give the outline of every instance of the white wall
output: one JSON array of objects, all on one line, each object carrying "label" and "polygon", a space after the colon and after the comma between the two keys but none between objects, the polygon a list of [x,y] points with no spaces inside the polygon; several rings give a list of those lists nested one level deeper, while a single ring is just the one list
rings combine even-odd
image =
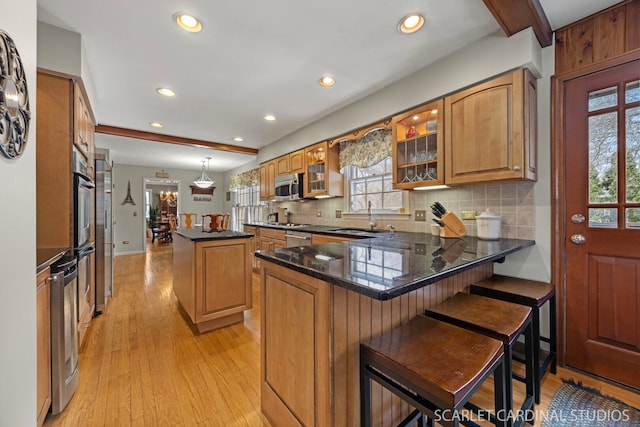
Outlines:
[{"label": "white wall", "polygon": [[[118,164],[114,164],[113,181],[114,185],[113,196],[113,203],[115,255],[119,255],[144,252],[144,235],[146,227],[143,196],[144,178],[155,178],[155,173],[161,170],[158,168]],[[201,170],[161,169],[169,174],[170,179],[180,181],[178,206],[179,212],[192,212],[197,214],[199,223],[202,214],[229,212],[225,207],[224,203],[226,190],[223,174],[209,172],[208,176],[214,180],[216,188],[211,202],[194,201],[189,186],[201,175]],[[122,205],[126,195],[128,181],[131,183],[131,194],[136,206],[130,204]],[[128,244],[122,243],[126,241],[130,242]]]},{"label": "white wall", "polygon": [[36,333],[35,288],[36,249],[35,228],[35,183],[36,119],[36,29],[37,5],[36,0],[0,0],[0,28],[8,33],[13,39],[21,56],[27,79],[32,117],[26,149],[22,156],[16,160],[9,160],[0,154],[0,193],[2,197],[2,208],[0,212],[0,223],[3,224],[0,247],[0,270],[2,274],[0,287],[0,426],[36,426]]}]

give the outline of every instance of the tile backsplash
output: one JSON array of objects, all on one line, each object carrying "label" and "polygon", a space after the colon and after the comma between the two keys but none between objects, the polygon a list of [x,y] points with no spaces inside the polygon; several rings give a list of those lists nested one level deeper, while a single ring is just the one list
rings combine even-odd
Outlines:
[{"label": "tile backsplash", "polygon": [[[393,225],[397,231],[422,232],[429,233],[433,217],[430,206],[433,202],[438,201],[460,218],[462,211],[475,211],[478,215],[487,208],[502,216],[501,237],[510,238],[534,239],[535,233],[534,208],[534,182],[522,182],[518,183],[492,184],[457,187],[447,189],[430,191],[409,191],[410,209],[411,215],[373,216],[378,229],[384,229],[388,225]],[[299,202],[273,203],[270,208],[286,208],[292,213],[290,222],[333,226],[366,228],[368,224],[367,215],[344,215],[340,218],[336,218],[336,209],[346,213],[345,199],[341,198],[318,200],[307,200]],[[469,235],[475,236],[477,233],[476,220],[463,220]],[[414,221],[415,210],[427,210],[427,221]]]}]

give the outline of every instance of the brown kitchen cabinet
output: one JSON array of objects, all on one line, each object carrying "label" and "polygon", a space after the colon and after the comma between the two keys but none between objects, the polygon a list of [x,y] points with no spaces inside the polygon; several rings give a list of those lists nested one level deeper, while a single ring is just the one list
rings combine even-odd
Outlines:
[{"label": "brown kitchen cabinet", "polygon": [[[78,77],[55,74],[39,71],[37,75],[37,122],[38,148],[36,152],[36,234],[37,248],[74,247],[74,236],[73,147],[77,148],[77,155],[84,156],[89,167],[88,174],[93,178],[94,147],[94,122],[92,112],[82,89],[81,81]],[[81,345],[95,310],[95,277],[93,273],[95,266],[95,256],[90,254],[89,267],[89,287],[85,305],[80,308],[78,325],[79,345]],[[90,240],[95,242],[95,218],[91,219]],[[95,211],[95,195],[92,190],[90,213]]]},{"label": "brown kitchen cabinet", "polygon": [[304,184],[304,197],[314,197],[319,198],[339,196],[343,196],[343,176],[339,171],[339,154],[337,145],[330,148],[328,142],[325,141],[306,148],[305,150],[306,170]]},{"label": "brown kitchen cabinet", "polygon": [[304,149],[302,149],[297,151],[289,153],[288,158],[289,156],[289,173],[293,174],[296,173],[304,173],[306,164],[305,165],[305,160]]},{"label": "brown kitchen cabinet", "polygon": [[88,160],[89,168],[88,173],[91,178],[95,178],[94,162],[95,144],[95,127],[88,102],[84,96],[80,86],[77,82],[74,85],[74,144],[85,156]]},{"label": "brown kitchen cabinet", "polygon": [[37,425],[42,426],[51,405],[51,346],[50,323],[50,282],[49,284],[50,269],[47,268],[36,275],[36,320],[37,342],[36,354],[37,362]]},{"label": "brown kitchen cabinet", "polygon": [[252,308],[252,274],[251,267],[250,238],[213,238],[213,240],[206,240],[195,230],[185,231],[186,235],[174,232],[173,245],[173,290],[188,319],[199,332],[205,332],[244,321],[244,311]]},{"label": "brown kitchen cabinet", "polygon": [[258,227],[245,225],[243,227],[244,232],[247,233],[252,234],[254,237],[250,239],[250,246],[252,269],[254,271],[258,271],[260,267],[259,264],[259,259],[253,255],[258,248],[257,248],[259,236],[258,231]]},{"label": "brown kitchen cabinet", "polygon": [[271,200],[275,199],[275,181],[277,165],[275,159],[268,162],[261,164],[259,169],[260,183],[260,200]]},{"label": "brown kitchen cabinet", "polygon": [[276,176],[281,176],[289,174],[289,155],[285,155],[275,159],[276,169]]},{"label": "brown kitchen cabinet", "polygon": [[393,162],[393,176],[394,188],[407,189],[445,184],[444,161],[443,108],[444,102],[440,99],[392,118]]},{"label": "brown kitchen cabinet", "polygon": [[265,227],[261,227],[259,233],[259,250],[273,250],[286,247],[286,231],[281,229],[276,229]]},{"label": "brown kitchen cabinet", "polygon": [[444,102],[445,124],[445,184],[462,184],[515,179],[536,180],[537,109],[536,104],[536,80],[529,70],[521,69],[446,97]]}]

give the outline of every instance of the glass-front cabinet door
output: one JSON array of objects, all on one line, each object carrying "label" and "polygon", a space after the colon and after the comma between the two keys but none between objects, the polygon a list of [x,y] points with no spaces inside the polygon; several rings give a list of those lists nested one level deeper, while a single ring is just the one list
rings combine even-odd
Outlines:
[{"label": "glass-front cabinet door", "polygon": [[327,178],[326,174],[327,170],[327,142],[322,142],[309,147],[305,149],[306,161],[306,171],[304,181],[305,188],[304,195],[306,197],[313,197],[325,195],[327,194]]},{"label": "glass-front cabinet door", "polygon": [[443,133],[443,100],[438,100],[392,118],[393,155],[393,172],[394,188],[406,189],[444,184]]}]

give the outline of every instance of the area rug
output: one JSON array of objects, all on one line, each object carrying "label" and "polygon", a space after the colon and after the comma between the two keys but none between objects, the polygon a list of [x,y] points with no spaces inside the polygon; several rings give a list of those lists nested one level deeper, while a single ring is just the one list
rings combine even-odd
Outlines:
[{"label": "area rug", "polygon": [[603,394],[597,389],[585,386],[580,382],[576,382],[572,380],[563,379],[564,384],[557,391],[550,402],[548,410],[538,415],[544,418],[542,427],[566,427],[601,426],[605,427],[616,426],[640,426],[640,410],[630,406],[612,397]]}]

